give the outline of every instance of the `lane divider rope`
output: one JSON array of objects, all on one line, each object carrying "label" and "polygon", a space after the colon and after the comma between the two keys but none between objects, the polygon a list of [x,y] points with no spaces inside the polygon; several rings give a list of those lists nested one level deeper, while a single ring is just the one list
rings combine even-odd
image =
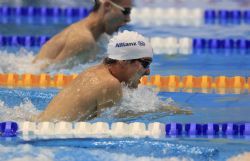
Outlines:
[{"label": "lane divider rope", "polygon": [[233,137],[241,136],[250,137],[250,123],[224,123],[220,124],[214,123],[204,123],[206,124],[190,123],[185,124],[177,123],[169,123],[165,124],[157,122],[154,122],[147,124],[139,122],[133,122],[128,124],[123,122],[116,122],[109,125],[108,123],[104,122],[88,123],[90,122],[77,122],[73,123],[69,122],[59,122],[55,123],[49,122],[18,122],[20,123],[8,121],[6,122],[0,122],[0,137],[10,137],[21,136],[24,138],[28,139],[34,136],[45,138],[77,138],[96,137],[100,138],[115,137],[133,137],[137,138],[148,137],[155,138],[170,137],[185,136],[196,137],[194,136],[216,137],[235,136]]},{"label": "lane divider rope", "polygon": [[[226,39],[222,39],[210,38],[212,39],[206,38],[193,38],[193,39],[186,37],[181,38],[171,37],[151,37],[150,40],[152,47],[154,48],[154,52],[157,54],[165,54],[169,55],[180,54],[185,55],[201,53],[203,51],[215,50],[236,51],[238,50],[243,51],[244,54],[250,54],[250,39],[230,39],[232,38]],[[6,36],[0,35],[0,47],[12,46],[36,47],[40,47],[46,42],[51,38],[47,36],[37,36],[39,37],[31,36]],[[232,54],[234,53],[233,51]]]},{"label": "lane divider rope", "polygon": [[[164,25],[199,26],[205,24],[240,24],[244,23],[246,24],[250,24],[250,10],[229,10],[223,9],[219,10],[211,9],[204,10],[200,8],[191,9],[185,8],[176,9],[176,8],[146,8],[134,8],[131,15],[132,23],[136,23],[142,25]],[[70,7],[66,8],[52,7],[35,7],[31,6],[27,7],[22,6],[18,7],[0,6],[0,15],[2,18],[0,19],[2,23],[9,23],[12,19],[8,19],[8,17],[15,17],[16,23],[21,23],[18,19],[21,17],[38,18],[36,17],[49,18],[58,18],[62,17],[71,18],[77,18],[76,21],[87,16],[90,12],[90,9],[82,7],[80,8],[76,8]],[[43,20],[39,23],[44,24],[51,22],[49,21],[47,22]],[[37,23],[38,21],[29,20],[29,23]],[[53,21],[53,23],[61,23],[61,21]]]},{"label": "lane divider rope", "polygon": [[[208,76],[194,76],[190,75],[184,76],[171,75],[167,76],[154,75],[149,77],[145,76],[141,78],[141,85],[154,86],[158,88],[163,91],[176,92],[187,92],[194,93],[192,92],[210,93],[215,92],[221,94],[229,93],[233,93],[238,94],[250,91],[250,77],[234,76],[233,77],[221,76],[214,77]],[[62,74],[56,74],[53,76],[49,76],[51,75],[45,73],[37,75],[33,74],[21,74],[21,75],[13,73],[9,73],[5,74],[0,74],[0,86],[5,87],[10,87],[14,88],[18,87],[27,88],[60,88],[64,87],[70,83],[74,79],[77,77],[77,74],[68,75]]]},{"label": "lane divider rope", "polygon": [[7,6],[0,6],[0,16],[15,16],[34,17],[58,17],[62,16],[69,17],[85,17],[89,14],[91,10],[87,8],[83,7],[78,8],[74,7],[68,7],[64,8],[56,7],[48,7],[42,6],[44,7],[40,7],[26,6],[28,7],[22,6],[15,7]]}]

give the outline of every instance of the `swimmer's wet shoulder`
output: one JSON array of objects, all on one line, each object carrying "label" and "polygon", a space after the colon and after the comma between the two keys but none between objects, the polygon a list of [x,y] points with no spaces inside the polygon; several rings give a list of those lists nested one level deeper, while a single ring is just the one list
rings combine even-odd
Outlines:
[{"label": "swimmer's wet shoulder", "polygon": [[121,85],[118,80],[115,79],[109,72],[105,65],[101,64],[91,68],[82,73],[68,86],[61,91],[50,103],[47,108],[39,117],[38,121],[51,121],[55,120],[76,121],[90,119],[97,116],[101,109],[112,106],[115,103],[121,99]]},{"label": "swimmer's wet shoulder", "polygon": [[[92,34],[88,30],[84,30],[84,26],[80,29],[84,31],[79,32],[79,24],[74,24],[57,35],[55,36],[50,40],[43,46],[35,60],[35,62],[39,60],[48,59],[50,60],[50,63],[56,63],[61,62],[67,58],[69,58],[77,55],[81,53],[83,53],[86,55],[93,55],[96,51],[96,44],[95,39],[94,39]],[[89,52],[92,51],[91,53]]]},{"label": "swimmer's wet shoulder", "polygon": [[[33,62],[35,63],[44,59],[49,59],[48,63],[40,67],[45,68],[49,65],[54,63],[58,63],[73,56],[84,53],[90,55],[96,54],[97,42],[102,34],[106,33],[110,35],[117,31],[122,26],[123,26],[130,21],[130,12],[132,5],[132,0],[123,0],[119,1],[113,0],[97,0],[94,7],[93,12],[90,13],[88,17],[68,27],[60,33],[56,35],[44,45],[39,53]],[[94,58],[91,56],[85,58],[88,59],[83,61],[85,62],[88,60]]]}]

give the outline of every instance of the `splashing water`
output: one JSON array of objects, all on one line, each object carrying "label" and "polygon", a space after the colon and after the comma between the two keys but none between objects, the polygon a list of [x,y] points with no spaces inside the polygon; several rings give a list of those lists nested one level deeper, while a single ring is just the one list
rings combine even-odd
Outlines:
[{"label": "splashing water", "polygon": [[150,113],[159,112],[162,107],[167,106],[177,106],[175,102],[170,98],[164,101],[160,99],[157,95],[157,92],[152,88],[144,86],[140,86],[136,89],[131,89],[125,86],[123,86],[123,97],[121,102],[116,104],[112,108],[106,109],[101,113],[101,117],[107,117],[105,118],[116,117],[124,117],[124,113],[126,115],[136,115],[141,113],[143,114]]},{"label": "splashing water", "polygon": [[[138,89],[130,89],[124,86],[123,89],[123,100],[112,107],[103,110],[99,118],[106,118],[111,119],[128,117],[137,116],[143,115],[148,113],[153,114],[154,118],[159,116],[155,113],[162,111],[160,109],[164,106],[177,106],[175,102],[170,98],[166,100],[162,100],[157,96],[157,92],[152,88],[143,86],[139,86]],[[13,106],[9,108],[6,102],[5,104],[1,99],[0,102],[0,121],[12,120],[17,121],[24,121],[31,120],[32,116],[37,115],[42,111],[37,110],[37,105],[31,102],[31,98],[29,95],[25,96],[24,94],[25,99],[23,99],[23,102],[18,105]],[[16,99],[16,96],[12,98],[7,99],[9,100]],[[47,97],[48,101],[50,101],[52,97]],[[166,116],[166,111],[163,115]]]},{"label": "splashing water", "polygon": [[[0,69],[0,73],[14,73],[21,74],[25,73],[38,74],[43,72],[45,71],[40,70],[40,66],[42,62],[33,64],[32,61],[34,60],[35,56],[33,51],[29,51],[25,48],[21,48],[20,50],[15,53],[13,52],[4,51],[0,51],[0,62],[1,60]],[[53,65],[46,70],[46,73],[48,73],[52,75],[58,73],[69,74],[82,72],[83,70],[100,62],[100,57],[98,60],[90,62],[83,64],[79,63],[69,69],[63,68],[63,63],[61,64]]]},{"label": "splashing water", "polygon": [[106,34],[102,34],[98,41],[97,42],[98,49],[99,49],[97,54],[96,52],[96,57],[94,60],[90,60],[86,62],[81,62],[84,58],[85,54],[82,54],[83,58],[79,57],[74,58],[67,60],[64,62],[56,64],[52,64],[44,71],[43,72],[40,68],[44,62],[42,61],[34,63],[32,63],[35,57],[36,52],[23,48],[20,48],[19,51],[15,52],[10,52],[6,50],[0,50],[0,62],[1,60],[0,69],[0,73],[16,73],[21,74],[25,73],[38,74],[44,72],[52,74],[61,73],[66,74],[79,73],[83,71],[85,69],[94,65],[98,64],[105,56],[107,43],[109,42],[110,36]]},{"label": "splashing water", "polygon": [[16,53],[12,53],[5,51],[0,51],[0,63],[1,61],[0,68],[0,72],[3,73],[12,73],[14,72],[19,74],[26,73],[31,73],[35,74],[40,73],[40,70],[37,65],[33,64],[32,62],[34,58],[34,53],[25,49],[26,48],[22,48]]},{"label": "splashing water", "polygon": [[31,120],[33,116],[37,115],[42,111],[37,110],[34,105],[33,105],[31,101],[27,100],[23,103],[22,103],[18,106],[11,107],[11,108],[5,105],[3,101],[0,101],[0,121],[10,121],[8,120],[15,121],[26,121]]}]

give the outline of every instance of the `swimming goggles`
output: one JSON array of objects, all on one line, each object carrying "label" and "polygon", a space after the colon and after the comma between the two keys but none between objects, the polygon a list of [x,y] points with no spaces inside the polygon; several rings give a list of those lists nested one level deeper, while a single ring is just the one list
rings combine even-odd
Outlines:
[{"label": "swimming goggles", "polygon": [[130,15],[131,11],[131,8],[129,7],[123,7],[115,3],[110,0],[108,0],[109,3],[121,10],[121,11],[125,16]]},{"label": "swimming goggles", "polygon": [[137,59],[135,60],[139,61],[144,68],[145,69],[149,69],[150,65],[152,61],[151,60],[141,59]]}]

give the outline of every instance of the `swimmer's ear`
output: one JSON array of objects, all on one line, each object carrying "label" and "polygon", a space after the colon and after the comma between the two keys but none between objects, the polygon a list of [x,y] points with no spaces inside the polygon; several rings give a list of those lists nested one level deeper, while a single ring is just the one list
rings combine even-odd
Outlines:
[{"label": "swimmer's ear", "polygon": [[106,12],[110,10],[111,8],[111,4],[107,1],[103,1],[102,4],[103,2],[104,11]]}]

